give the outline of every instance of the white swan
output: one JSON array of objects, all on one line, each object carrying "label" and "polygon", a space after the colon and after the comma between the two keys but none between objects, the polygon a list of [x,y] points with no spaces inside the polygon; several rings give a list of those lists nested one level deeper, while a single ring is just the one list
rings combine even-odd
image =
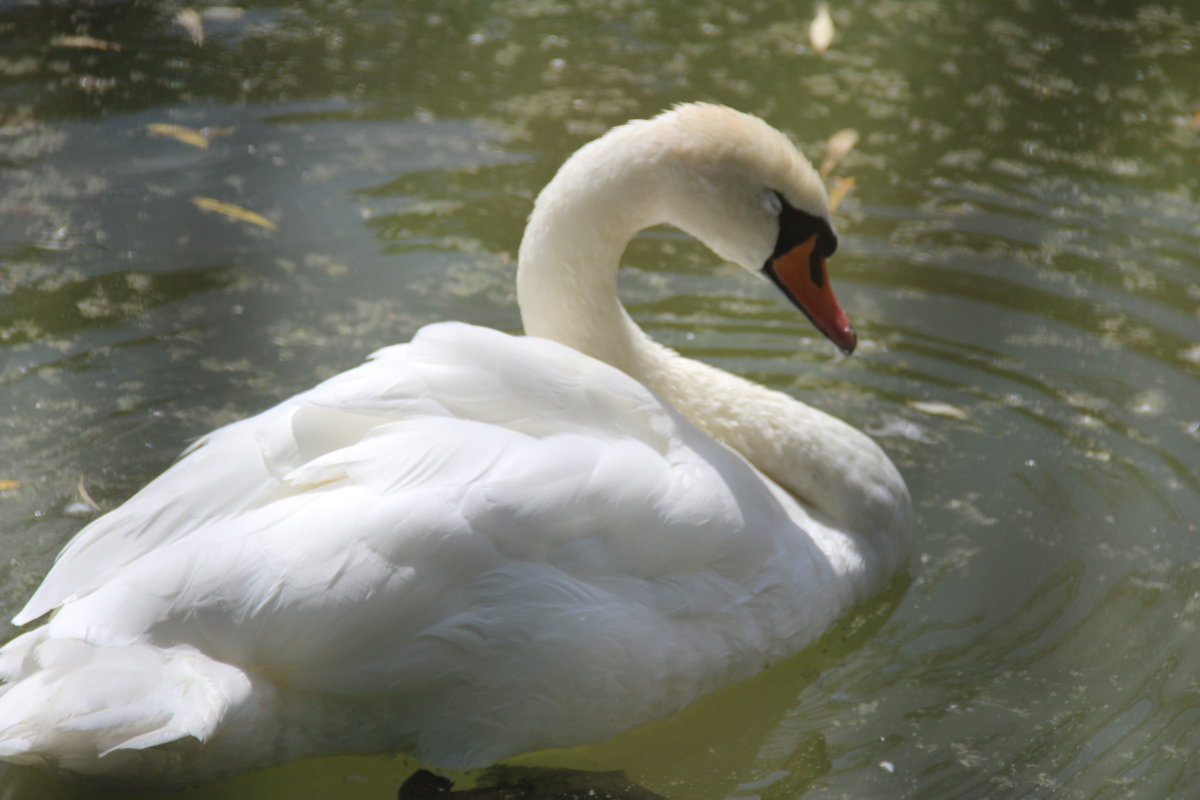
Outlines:
[{"label": "white swan", "polygon": [[673,711],[800,649],[850,606],[883,586],[905,557],[911,507],[904,483],[889,459],[862,433],[785,395],[676,354],[648,339],[619,305],[615,278],[623,248],[639,229],[665,221],[693,234],[721,256],[756,273],[764,270],[844,351],[854,348],[854,335],[828,285],[825,259],[836,247],[822,184],[810,165],[783,136],[758,118],[699,103],[616,128],[572,156],[538,198],[521,247],[517,281],[526,338],[456,323],[438,324],[264,413],[212,432],[128,502],[79,532],[14,623],[54,615],[0,649],[0,759],[168,783],[187,783],[317,753],[411,750],[432,766],[476,767],[528,750],[593,742]]}]

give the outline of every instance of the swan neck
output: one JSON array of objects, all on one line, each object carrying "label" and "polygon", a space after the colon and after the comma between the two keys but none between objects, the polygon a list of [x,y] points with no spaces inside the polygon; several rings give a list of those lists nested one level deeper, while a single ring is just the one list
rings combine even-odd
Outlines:
[{"label": "swan neck", "polygon": [[653,159],[642,158],[635,137],[609,136],[587,145],[570,158],[538,197],[521,244],[517,276],[517,296],[525,334],[553,339],[637,376],[636,364],[656,346],[631,319],[617,297],[617,276],[624,250],[638,231],[664,221],[660,213],[659,188]]}]

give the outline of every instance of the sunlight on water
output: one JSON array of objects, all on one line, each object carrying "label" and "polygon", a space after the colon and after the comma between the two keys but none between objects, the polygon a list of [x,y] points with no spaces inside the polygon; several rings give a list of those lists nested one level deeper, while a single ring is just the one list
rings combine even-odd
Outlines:
[{"label": "sunlight on water", "polygon": [[[850,127],[861,137],[835,173],[857,183],[836,214],[841,244],[830,274],[862,340],[854,357],[843,360],[768,285],[719,266],[705,249],[670,230],[648,230],[628,250],[621,288],[631,312],[651,334],[679,350],[811,401],[875,435],[905,472],[919,515],[914,555],[905,576],[803,653],[668,719],[591,748],[525,755],[518,764],[617,770],[668,798],[1179,798],[1200,796],[1198,520],[1200,511],[1200,25],[1186,3],[830,2],[833,42],[821,56],[809,44],[810,8],[788,4],[626,2],[583,7],[524,1],[436,8],[395,2],[199,7],[181,18],[175,6],[14,4],[0,9],[0,395],[1,611],[16,612],[75,530],[132,494],[200,433],[270,405],[434,320],[450,317],[517,331],[511,275],[522,224],[537,191],[569,152],[612,125],[688,99],[714,100],[765,116],[818,160],[830,134]],[[415,764],[402,757],[309,759],[171,797],[391,797]],[[2,798],[95,797],[96,787],[72,787],[26,767],[0,774]],[[279,229],[197,207],[195,196],[236,204]]]}]

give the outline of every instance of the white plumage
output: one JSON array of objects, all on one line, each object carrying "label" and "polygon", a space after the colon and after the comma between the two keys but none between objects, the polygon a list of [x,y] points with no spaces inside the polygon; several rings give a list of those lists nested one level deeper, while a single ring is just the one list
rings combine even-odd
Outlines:
[{"label": "white plumage", "polygon": [[668,713],[803,646],[855,601],[880,588],[902,560],[908,543],[909,497],[895,468],[865,435],[786,396],[677,355],[651,342],[618,306],[613,279],[622,247],[640,226],[673,221],[749,269],[763,266],[782,226],[758,196],[769,189],[810,215],[827,215],[819,179],[785,139],[760,121],[719,107],[693,105],[616,129],[572,158],[538,200],[522,249],[518,290],[528,331],[548,338],[516,337],[459,323],[440,323],[262,414],[216,430],[125,504],[80,531],[15,621],[23,625],[53,610],[48,622],[0,648],[0,759],[164,783],[188,783],[311,754],[411,748],[429,764],[471,768],[528,750],[596,741]]}]

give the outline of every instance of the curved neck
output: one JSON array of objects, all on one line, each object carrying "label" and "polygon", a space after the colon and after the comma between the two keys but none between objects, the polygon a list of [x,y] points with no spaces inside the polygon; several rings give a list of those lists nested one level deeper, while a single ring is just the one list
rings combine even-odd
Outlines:
[{"label": "curved neck", "polygon": [[[563,165],[553,180],[541,191],[525,230],[518,257],[517,294],[525,334],[552,339],[611,364],[636,377],[636,365],[645,349],[656,347],[627,314],[617,295],[617,274],[626,245],[639,230],[660,222],[656,165],[652,158],[639,158],[636,138],[609,135],[584,147]],[[594,164],[616,164],[616,169],[598,170]]]},{"label": "curved neck", "polygon": [[517,281],[518,300],[526,334],[552,339],[611,364],[644,384],[706,433],[736,451],[805,506],[817,519],[850,540],[851,557],[860,559],[864,590],[876,591],[906,555],[909,510],[907,490],[896,469],[872,440],[839,420],[777,392],[711,366],[682,357],[649,338],[626,312],[617,295],[617,274],[624,248],[640,229],[671,220],[672,168],[636,135],[619,135],[633,129],[627,127],[585,146],[570,159],[538,197],[520,248]]}]

